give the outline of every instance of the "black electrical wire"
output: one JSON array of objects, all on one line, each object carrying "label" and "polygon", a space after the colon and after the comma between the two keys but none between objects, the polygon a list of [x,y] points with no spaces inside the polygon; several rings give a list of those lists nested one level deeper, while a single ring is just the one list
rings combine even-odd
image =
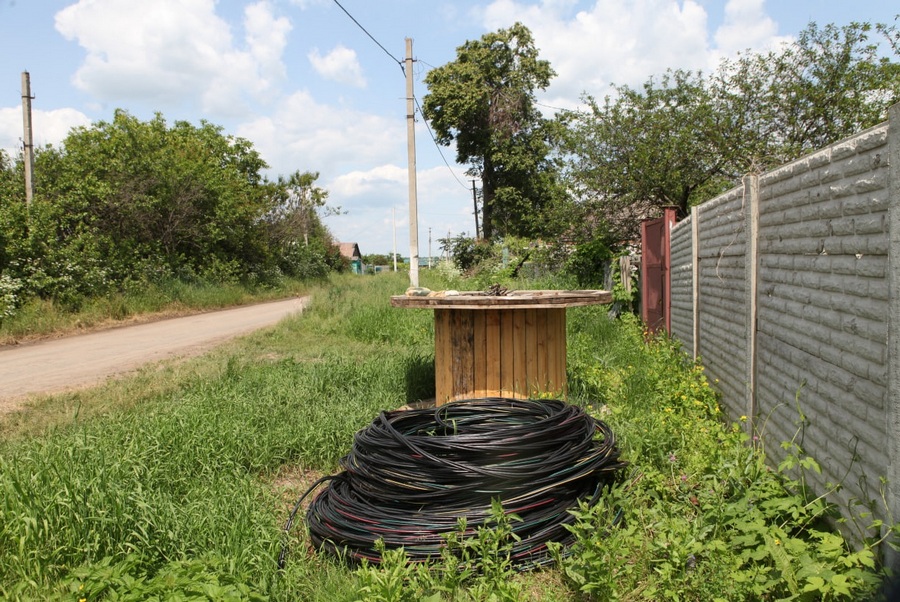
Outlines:
[{"label": "black electrical wire", "polygon": [[395,57],[364,27],[359,22],[338,0],[333,0],[336,5],[381,49],[386,54],[393,60],[399,64],[402,71],[403,67],[403,62]]},{"label": "black electrical wire", "polygon": [[574,539],[565,526],[575,521],[571,512],[580,502],[595,503],[623,465],[610,427],[578,407],[559,400],[527,400],[504,398],[484,398],[457,401],[431,409],[382,412],[372,423],[355,435],[351,451],[340,461],[341,473],[316,482],[300,499],[284,529],[286,533],[302,500],[323,480],[330,481],[307,508],[306,520],[313,545],[350,559],[381,561],[375,543],[381,538],[388,549],[403,547],[413,563],[439,557],[447,535],[458,530],[458,518],[466,517],[466,537],[492,521],[492,501],[499,500],[505,513],[517,515],[521,520],[509,523],[514,536],[510,559],[521,568],[533,568],[551,561],[547,542],[569,545]]}]

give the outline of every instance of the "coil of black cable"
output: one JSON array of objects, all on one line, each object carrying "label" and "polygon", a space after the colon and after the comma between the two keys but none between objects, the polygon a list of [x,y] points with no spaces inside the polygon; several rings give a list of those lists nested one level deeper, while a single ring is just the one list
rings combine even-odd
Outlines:
[{"label": "coil of black cable", "polygon": [[355,559],[381,560],[374,543],[382,538],[387,549],[403,547],[412,562],[439,556],[447,534],[456,530],[458,518],[465,516],[469,534],[490,521],[492,500],[499,500],[505,513],[514,513],[522,520],[510,524],[516,536],[510,559],[521,568],[531,568],[551,561],[546,543],[553,541],[566,545],[572,540],[565,526],[575,520],[569,511],[583,501],[594,503],[622,466],[612,429],[580,408],[560,400],[528,400],[505,398],[484,398],[455,401],[435,408],[384,412],[355,436],[350,453],[341,460],[341,470],[313,500],[305,516],[313,545]]}]

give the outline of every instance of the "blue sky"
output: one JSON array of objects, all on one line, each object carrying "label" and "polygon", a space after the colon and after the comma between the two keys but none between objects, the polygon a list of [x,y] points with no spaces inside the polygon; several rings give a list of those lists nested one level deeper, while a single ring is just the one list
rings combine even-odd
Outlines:
[{"label": "blue sky", "polygon": [[[296,170],[320,172],[318,184],[329,191],[329,203],[347,212],[325,219],[338,241],[359,243],[362,253],[390,253],[396,228],[398,253],[409,255],[405,80],[398,61],[405,55],[405,37],[413,38],[415,94],[420,101],[427,91],[422,80],[427,70],[454,60],[457,46],[519,21],[530,27],[542,56],[559,74],[538,101],[546,107],[575,108],[584,92],[602,98],[613,84],[638,85],[669,68],[715,69],[719,61],[745,49],[764,50],[795,36],[811,21],[841,25],[854,21],[893,23],[898,9],[885,0],[521,0],[338,0],[369,36],[332,0],[0,0],[0,147],[14,155],[20,151],[22,134],[21,72],[31,73],[35,144],[59,144],[71,127],[109,119],[117,107],[145,120],[160,112],[167,120],[208,121],[253,142],[271,167],[269,175],[288,174]],[[454,149],[437,149],[421,119],[416,126],[419,255],[427,256],[431,232],[433,254],[439,254],[438,238],[474,231],[471,185],[463,166],[454,165]]]}]

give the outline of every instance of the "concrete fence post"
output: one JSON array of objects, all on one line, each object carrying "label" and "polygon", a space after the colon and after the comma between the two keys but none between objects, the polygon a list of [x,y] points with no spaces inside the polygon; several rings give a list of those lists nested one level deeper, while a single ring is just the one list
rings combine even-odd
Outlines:
[{"label": "concrete fence post", "polygon": [[[888,476],[887,502],[894,521],[900,521],[900,102],[891,107],[889,114],[888,145],[889,151],[889,206],[888,210],[889,230],[888,275],[889,283],[888,358],[888,390],[887,394],[888,412]],[[895,575],[900,573],[900,553],[885,546],[885,562],[895,570]]]},{"label": "concrete fence post", "polygon": [[696,362],[699,356],[700,342],[700,261],[699,253],[700,245],[700,226],[699,222],[700,218],[700,214],[699,207],[695,205],[691,207],[691,227],[692,243],[691,256],[692,278],[692,346],[693,358]]},{"label": "concrete fence post", "polygon": [[757,410],[756,388],[757,366],[757,347],[759,260],[758,246],[759,234],[759,177],[755,175],[744,176],[744,202],[746,239],[745,252],[745,262],[747,314],[745,327],[747,336],[747,360],[745,368],[746,385],[746,409],[748,434],[752,437],[756,428]]}]

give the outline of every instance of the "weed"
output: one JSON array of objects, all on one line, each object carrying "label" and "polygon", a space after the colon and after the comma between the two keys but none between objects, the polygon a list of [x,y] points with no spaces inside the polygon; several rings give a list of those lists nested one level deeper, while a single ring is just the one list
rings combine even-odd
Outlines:
[{"label": "weed", "polygon": [[[386,553],[384,563],[355,570],[311,549],[301,528],[295,530],[283,572],[276,568],[286,510],[275,483],[286,465],[326,475],[351,446],[353,434],[379,413],[426,395],[433,348],[431,311],[390,309],[388,299],[408,286],[404,274],[374,276],[342,276],[313,291],[312,308],[272,329],[238,340],[205,357],[141,373],[94,390],[43,399],[30,411],[2,419],[0,450],[0,599],[23,599],[86,599],[189,598],[333,601],[358,599],[441,600],[656,600],[861,599],[871,592],[878,574],[871,545],[855,551],[820,520],[832,510],[825,499],[810,497],[797,470],[816,470],[815,462],[789,441],[786,464],[769,467],[759,445],[751,445],[739,424],[727,425],[701,366],[688,360],[670,340],[646,337],[633,316],[610,321],[604,308],[573,308],[568,314],[570,401],[584,405],[611,426],[632,472],[595,505],[576,508],[572,529],[577,541],[570,549],[557,549],[558,568],[542,572],[516,574],[509,561],[512,517],[495,508],[491,528],[475,532],[461,521],[440,554],[427,565],[408,565],[401,551]],[[432,288],[466,288],[425,271],[421,281]],[[54,415],[35,429],[35,413]]]}]

